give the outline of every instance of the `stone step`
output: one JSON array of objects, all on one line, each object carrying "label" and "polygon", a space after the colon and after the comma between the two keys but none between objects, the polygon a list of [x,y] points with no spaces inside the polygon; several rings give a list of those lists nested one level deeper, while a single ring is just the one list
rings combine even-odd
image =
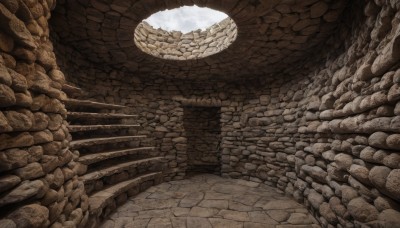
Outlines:
[{"label": "stone step", "polygon": [[117,119],[128,118],[137,117],[137,115],[133,115],[114,113],[97,113],[79,112],[68,112],[67,115],[68,115],[67,118],[80,119]]},{"label": "stone step", "polygon": [[139,127],[141,126],[138,124],[114,124],[112,125],[69,125],[68,128],[70,132],[82,132],[86,131],[103,130],[115,130],[128,128]]},{"label": "stone step", "polygon": [[138,140],[146,138],[146,136],[144,135],[138,135],[134,136],[127,136],[109,137],[95,138],[78,140],[74,140],[70,142],[70,149],[78,149],[78,148],[104,144],[113,143],[127,142],[129,141]]},{"label": "stone step", "polygon": [[155,172],[153,173],[145,174],[137,177],[133,179],[121,182],[110,187],[106,188],[101,191],[95,193],[89,197],[89,210],[91,215],[100,216],[102,212],[102,209],[108,205],[113,203],[114,198],[123,193],[128,191],[136,186],[140,187],[140,184],[150,180],[154,180],[155,184],[159,184],[162,177],[162,172]]},{"label": "stone step", "polygon": [[78,160],[80,162],[83,164],[88,165],[102,161],[109,159],[123,156],[128,155],[133,155],[147,152],[151,151],[155,149],[155,147],[141,147],[139,148],[133,148],[121,150],[109,151],[91,154],[80,156]]},{"label": "stone step", "polygon": [[64,102],[67,107],[67,108],[76,107],[83,107],[99,109],[122,109],[127,107],[127,106],[111,104],[104,103],[92,101],[90,100],[69,99],[68,99],[64,101]]},{"label": "stone step", "polygon": [[85,92],[80,88],[73,85],[68,84],[64,84],[62,88],[62,92],[63,91],[70,97],[82,96],[85,95],[86,92]]},{"label": "stone step", "polygon": [[137,160],[125,162],[113,165],[113,166],[106,167],[102,167],[97,170],[88,173],[80,177],[81,180],[85,183],[92,181],[98,180],[104,177],[109,176],[120,173],[123,171],[138,167],[139,166],[146,166],[154,164],[162,161],[163,157],[151,157],[153,158],[148,158]]}]

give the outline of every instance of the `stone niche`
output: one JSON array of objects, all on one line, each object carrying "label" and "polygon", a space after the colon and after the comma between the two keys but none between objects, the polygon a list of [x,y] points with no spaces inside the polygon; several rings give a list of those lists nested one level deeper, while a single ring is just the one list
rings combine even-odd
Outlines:
[{"label": "stone niche", "polygon": [[220,108],[216,107],[194,107],[190,106],[188,107],[184,107],[183,125],[186,133],[187,141],[187,149],[188,165],[187,172],[204,172],[220,174],[221,167],[219,146],[220,148],[220,135],[221,131],[220,120]]}]

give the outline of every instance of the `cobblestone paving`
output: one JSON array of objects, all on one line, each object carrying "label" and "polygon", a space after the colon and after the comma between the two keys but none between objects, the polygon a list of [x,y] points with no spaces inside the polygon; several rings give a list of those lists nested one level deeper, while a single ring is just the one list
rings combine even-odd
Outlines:
[{"label": "cobblestone paving", "polygon": [[132,227],[136,228],[145,227],[160,228],[169,227],[178,228],[182,227],[195,228],[266,228],[270,227],[283,228],[319,227],[316,221],[308,212],[304,206],[278,192],[274,188],[247,181],[240,180],[226,179],[210,174],[194,175],[185,180],[168,182],[153,187],[130,199],[105,221],[101,227],[106,228]]}]

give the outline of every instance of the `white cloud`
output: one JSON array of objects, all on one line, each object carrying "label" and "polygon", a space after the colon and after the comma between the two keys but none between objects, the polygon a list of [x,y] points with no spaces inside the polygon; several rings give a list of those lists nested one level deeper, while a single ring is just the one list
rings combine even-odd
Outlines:
[{"label": "white cloud", "polygon": [[207,8],[200,7],[196,6],[185,6],[178,8],[170,10],[161,11],[155,14],[144,20],[155,28],[161,28],[168,31],[173,31],[171,30],[180,31],[186,33],[195,30],[200,29],[204,30],[214,24],[219,22],[228,17],[227,15],[221,12]]}]

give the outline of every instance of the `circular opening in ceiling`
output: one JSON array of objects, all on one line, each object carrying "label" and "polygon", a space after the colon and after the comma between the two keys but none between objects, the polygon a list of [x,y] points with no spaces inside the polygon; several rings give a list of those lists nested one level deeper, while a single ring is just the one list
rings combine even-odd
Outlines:
[{"label": "circular opening in ceiling", "polygon": [[230,46],[235,40],[237,36],[237,27],[234,21],[224,13],[207,8],[203,8],[195,6],[185,6],[176,9],[161,11],[152,15],[148,18],[144,20],[136,27],[134,35],[134,41],[137,47],[146,53],[156,57],[171,60],[184,60],[199,59],[221,52]]}]

